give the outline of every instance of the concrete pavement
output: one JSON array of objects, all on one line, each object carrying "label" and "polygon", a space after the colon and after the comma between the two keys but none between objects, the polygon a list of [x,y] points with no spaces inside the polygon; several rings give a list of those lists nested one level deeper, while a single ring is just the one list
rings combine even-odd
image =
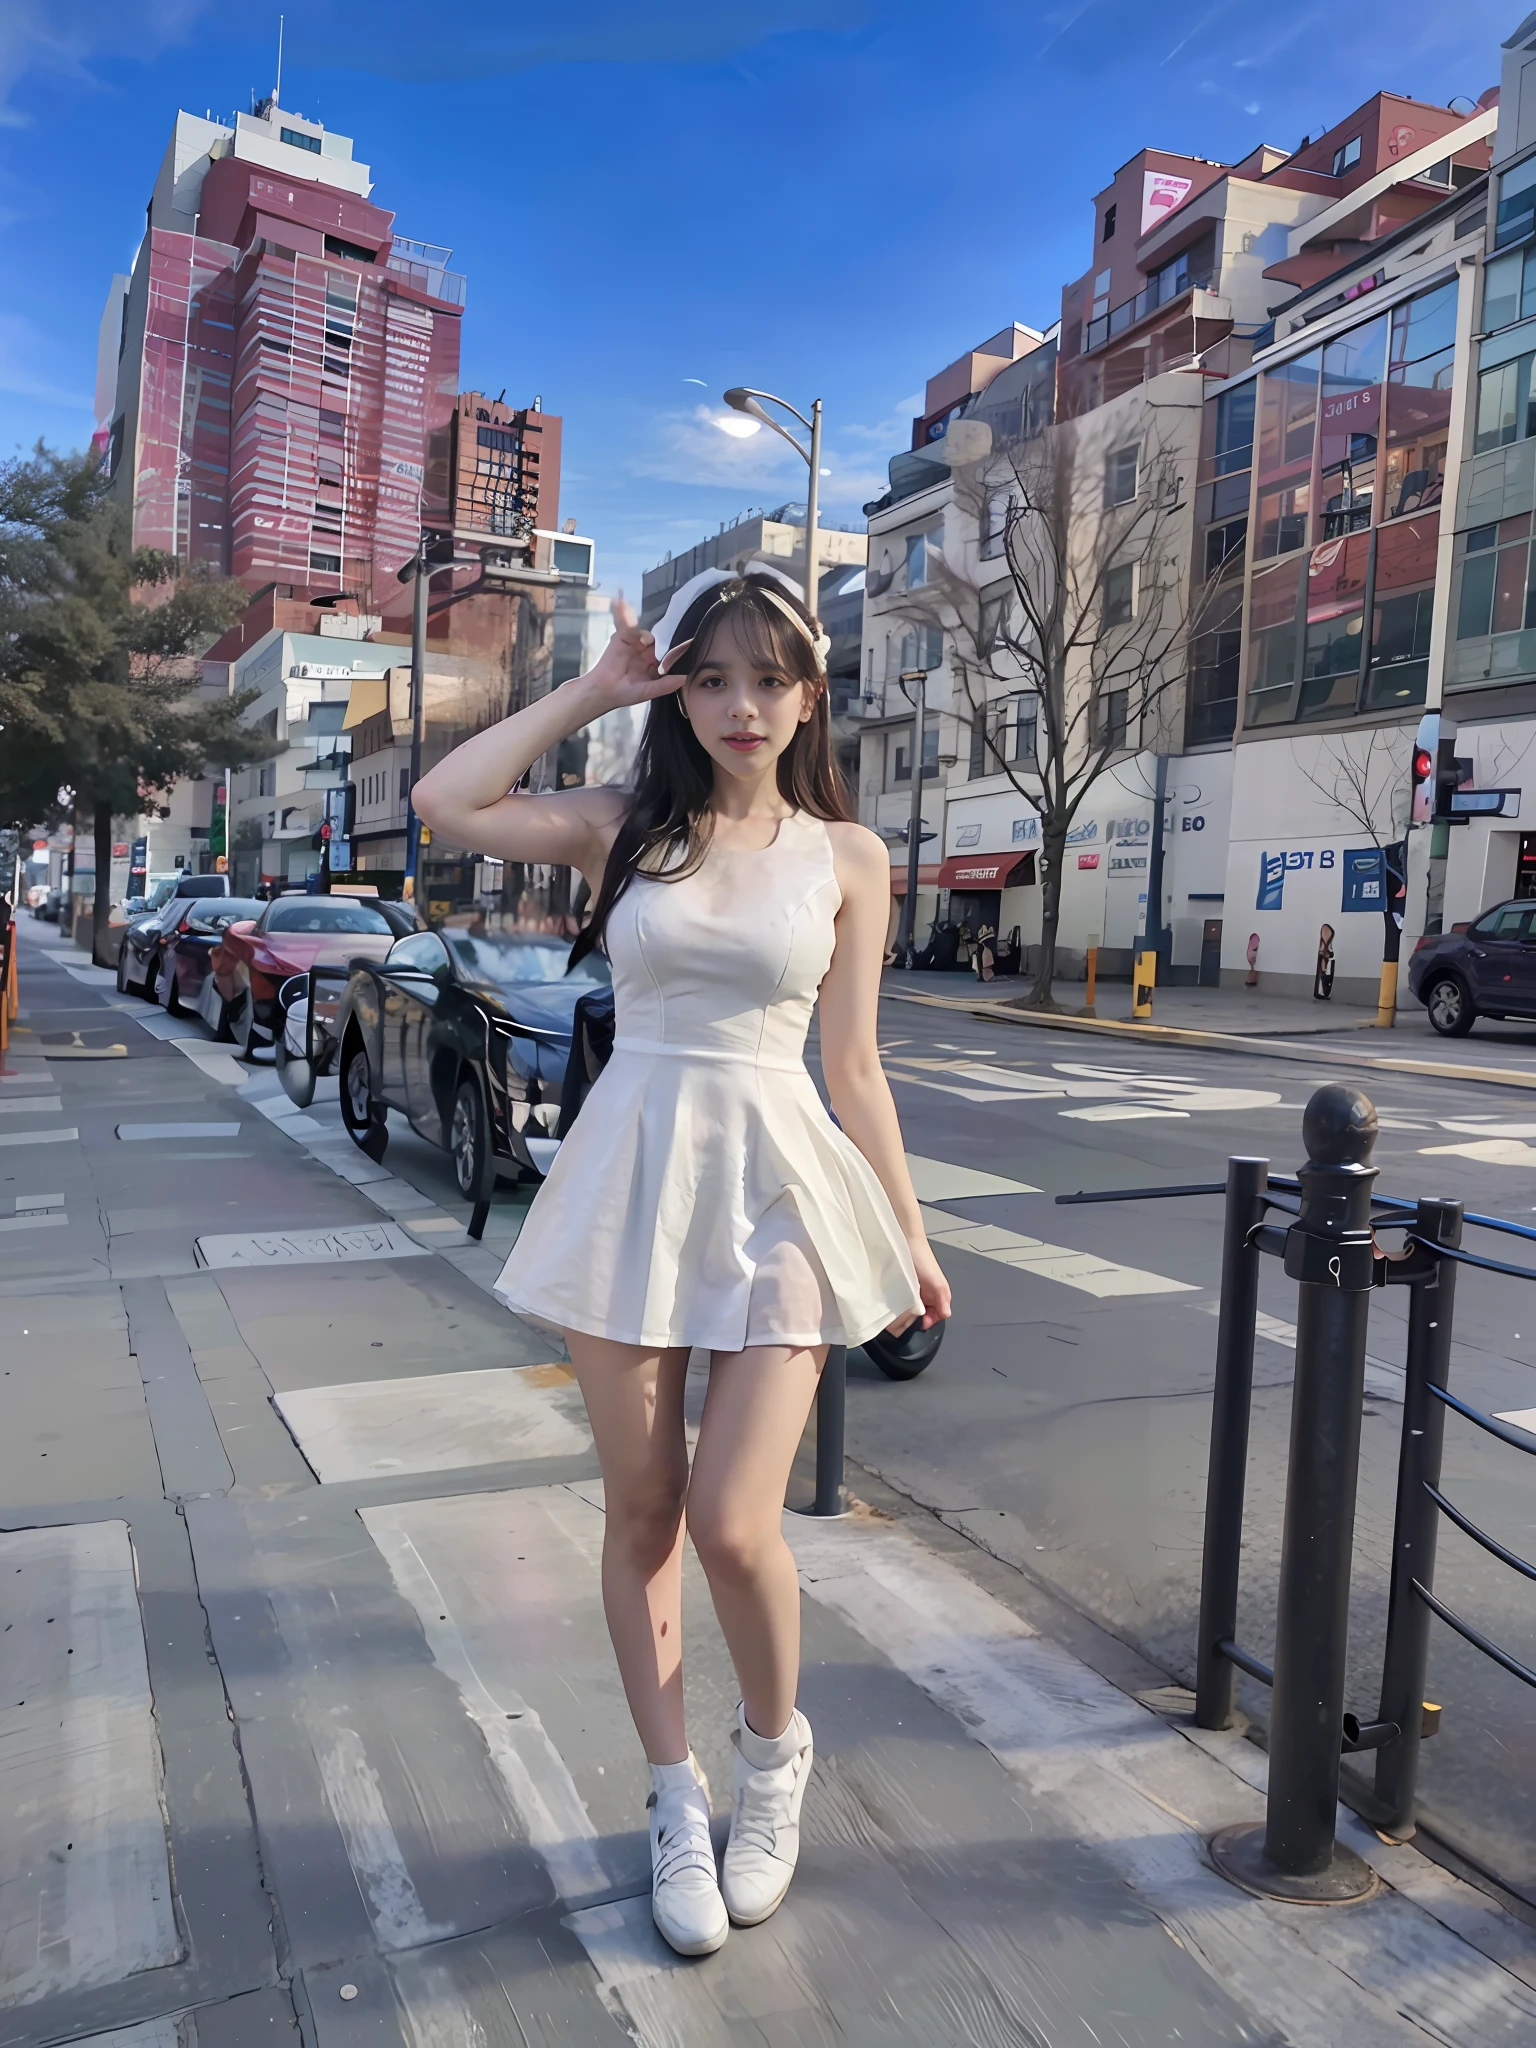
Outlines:
[{"label": "concrete pavement", "polygon": [[[819,1737],[801,1873],[782,1913],[703,1964],[679,1964],[648,1925],[642,1770],[604,1638],[596,1576],[602,1496],[579,1402],[557,1348],[496,1306],[487,1285],[524,1203],[504,1190],[486,1247],[469,1245],[443,1161],[397,1127],[382,1169],[350,1148],[326,1103],[295,1117],[272,1080],[112,989],[23,927],[23,1025],[0,1086],[0,1240],[1,1607],[0,1788],[0,2045],[79,2039],[133,2043],[604,2043],[1147,2043],[1522,2042],[1536,2023],[1536,1942],[1519,1919],[1427,1857],[1341,1822],[1388,1883],[1371,1904],[1332,1916],[1271,1907],[1228,1888],[1205,1863],[1203,1836],[1262,1810],[1263,1753],[1239,1736],[1197,1737],[1171,1674],[979,1529],[996,1489],[935,1500],[947,1521],[865,1473],[858,1512],[834,1525],[788,1518],[806,1599],[805,1704]],[[935,1092],[910,1134],[977,1330],[1017,1316],[1018,1287],[1144,1320],[1118,1275],[1161,1271],[1177,1314],[1202,1291],[1150,1237],[1145,1270],[1053,1222],[1049,1237],[976,1221],[1040,1203],[1031,1192],[967,1195],[954,1167],[986,1170],[971,1104]],[[693,1738],[723,1804],[732,1685],[698,1575],[690,1569],[687,1624]],[[855,1379],[851,1427],[906,1413],[939,1452],[964,1367],[901,1387]],[[1031,1189],[1048,1167],[992,1146],[992,1169]],[[1093,1124],[1062,1126],[1077,1151],[1112,1135]],[[1018,1347],[958,1337],[954,1358]]]}]

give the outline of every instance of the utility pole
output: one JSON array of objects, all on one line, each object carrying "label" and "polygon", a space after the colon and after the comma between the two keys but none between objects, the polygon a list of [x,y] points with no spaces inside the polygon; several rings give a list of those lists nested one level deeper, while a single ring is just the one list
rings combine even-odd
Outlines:
[{"label": "utility pole", "polygon": [[911,804],[908,833],[907,890],[902,909],[897,942],[897,955],[910,970],[915,950],[916,908],[922,824],[923,753],[926,718],[926,670],[916,669],[902,672],[899,679],[904,688],[910,685],[914,703],[914,719],[911,758]]},{"label": "utility pole", "polygon": [[807,609],[814,620],[818,614],[819,578],[818,521],[820,460],[822,425],[822,401],[818,398],[813,403],[810,432],[809,477],[807,505],[805,590]]},{"label": "utility pole", "polygon": [[420,826],[414,808],[414,787],[420,776],[424,713],[426,624],[430,579],[427,563],[427,533],[422,530],[413,563],[408,563],[401,575],[413,575],[411,649],[411,745],[407,795],[404,900],[414,903],[419,862]]}]

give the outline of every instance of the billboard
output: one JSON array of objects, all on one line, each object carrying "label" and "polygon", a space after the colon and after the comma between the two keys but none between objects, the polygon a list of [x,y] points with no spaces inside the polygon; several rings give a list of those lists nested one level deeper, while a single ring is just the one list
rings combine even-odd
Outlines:
[{"label": "billboard", "polygon": [[1148,170],[1145,172],[1140,233],[1145,235],[1180,205],[1191,190],[1192,179]]}]

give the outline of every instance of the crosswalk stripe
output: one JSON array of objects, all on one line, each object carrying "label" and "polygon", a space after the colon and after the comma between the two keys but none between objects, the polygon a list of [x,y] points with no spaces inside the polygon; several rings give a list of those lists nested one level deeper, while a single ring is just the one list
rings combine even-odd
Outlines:
[{"label": "crosswalk stripe", "polygon": [[973,1223],[924,1206],[921,1213],[930,1242],[958,1250],[967,1250],[1100,1298],[1200,1291],[1193,1284],[1121,1264],[1071,1248],[1059,1246],[995,1225]]}]

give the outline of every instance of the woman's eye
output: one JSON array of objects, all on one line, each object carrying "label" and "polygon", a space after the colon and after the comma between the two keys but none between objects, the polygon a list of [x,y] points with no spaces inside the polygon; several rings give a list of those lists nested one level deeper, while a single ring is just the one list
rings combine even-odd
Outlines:
[{"label": "woman's eye", "polygon": [[785,679],[777,675],[769,674],[761,677],[760,682],[762,686],[776,689],[785,687]]}]

